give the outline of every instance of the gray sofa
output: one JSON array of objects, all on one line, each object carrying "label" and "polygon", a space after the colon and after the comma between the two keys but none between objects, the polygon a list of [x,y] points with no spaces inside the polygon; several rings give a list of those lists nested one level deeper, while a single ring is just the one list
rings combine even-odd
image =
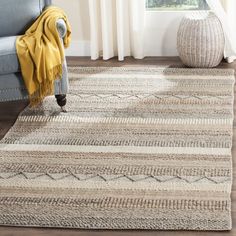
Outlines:
[{"label": "gray sofa", "polygon": [[[0,102],[9,101],[19,100],[28,98],[27,90],[26,90],[23,79],[21,75],[21,71],[19,63],[16,52],[16,46],[15,44],[17,35],[22,35],[42,12],[46,6],[51,5],[51,0],[0,0]],[[68,79],[67,72],[66,59],[63,66],[63,74],[62,79],[58,79],[55,83],[55,93],[58,105],[64,107],[66,103],[66,94],[68,90]],[[59,19],[56,26],[58,30],[61,37],[63,38],[66,33],[66,26],[63,20]]]}]

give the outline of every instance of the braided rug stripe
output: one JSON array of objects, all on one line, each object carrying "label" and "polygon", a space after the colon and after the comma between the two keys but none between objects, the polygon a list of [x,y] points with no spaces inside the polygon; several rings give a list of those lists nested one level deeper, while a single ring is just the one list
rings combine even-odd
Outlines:
[{"label": "braided rug stripe", "polygon": [[18,118],[15,124],[0,142],[0,225],[74,228],[93,229],[143,229],[166,230],[231,230],[231,215],[232,156],[231,151],[232,143],[234,70],[225,69],[193,69],[146,67],[69,67],[70,91],[68,97],[67,113],[61,113],[53,97],[49,97],[38,107],[25,109]]}]

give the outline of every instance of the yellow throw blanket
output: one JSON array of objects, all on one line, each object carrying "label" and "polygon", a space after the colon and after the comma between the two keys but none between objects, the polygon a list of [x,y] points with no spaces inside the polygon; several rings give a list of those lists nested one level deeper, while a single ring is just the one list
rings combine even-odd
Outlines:
[{"label": "yellow throw blanket", "polygon": [[[64,48],[69,46],[70,41],[71,29],[66,15],[62,9],[53,6],[50,6],[42,13],[30,28],[26,31],[25,35],[17,37],[16,47],[22,74],[30,99],[30,104],[35,105],[41,102],[43,98],[54,93],[54,81],[62,76],[62,67],[64,59]],[[62,19],[65,21],[67,28],[67,33],[63,41],[65,46],[63,47],[56,25],[57,19]]]}]

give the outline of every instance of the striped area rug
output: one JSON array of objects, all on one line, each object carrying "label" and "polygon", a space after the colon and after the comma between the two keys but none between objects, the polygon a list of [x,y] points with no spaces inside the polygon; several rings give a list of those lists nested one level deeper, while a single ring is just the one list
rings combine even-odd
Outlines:
[{"label": "striped area rug", "polygon": [[231,230],[231,202],[230,198],[232,179],[232,158],[231,154],[232,138],[234,71],[223,69],[186,69],[127,67],[69,67],[71,91],[68,95],[67,113],[61,113],[53,97],[47,98],[43,104],[36,108],[26,108],[18,118],[15,124],[0,143],[0,225],[101,229],[143,229],[166,230]]}]

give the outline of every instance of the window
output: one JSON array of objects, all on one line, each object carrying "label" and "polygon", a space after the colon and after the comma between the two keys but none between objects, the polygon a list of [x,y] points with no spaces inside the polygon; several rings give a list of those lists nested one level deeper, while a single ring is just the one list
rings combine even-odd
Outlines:
[{"label": "window", "polygon": [[208,10],[209,8],[206,2],[206,0],[146,0],[146,8],[149,10],[160,11],[164,11],[189,10]]}]

